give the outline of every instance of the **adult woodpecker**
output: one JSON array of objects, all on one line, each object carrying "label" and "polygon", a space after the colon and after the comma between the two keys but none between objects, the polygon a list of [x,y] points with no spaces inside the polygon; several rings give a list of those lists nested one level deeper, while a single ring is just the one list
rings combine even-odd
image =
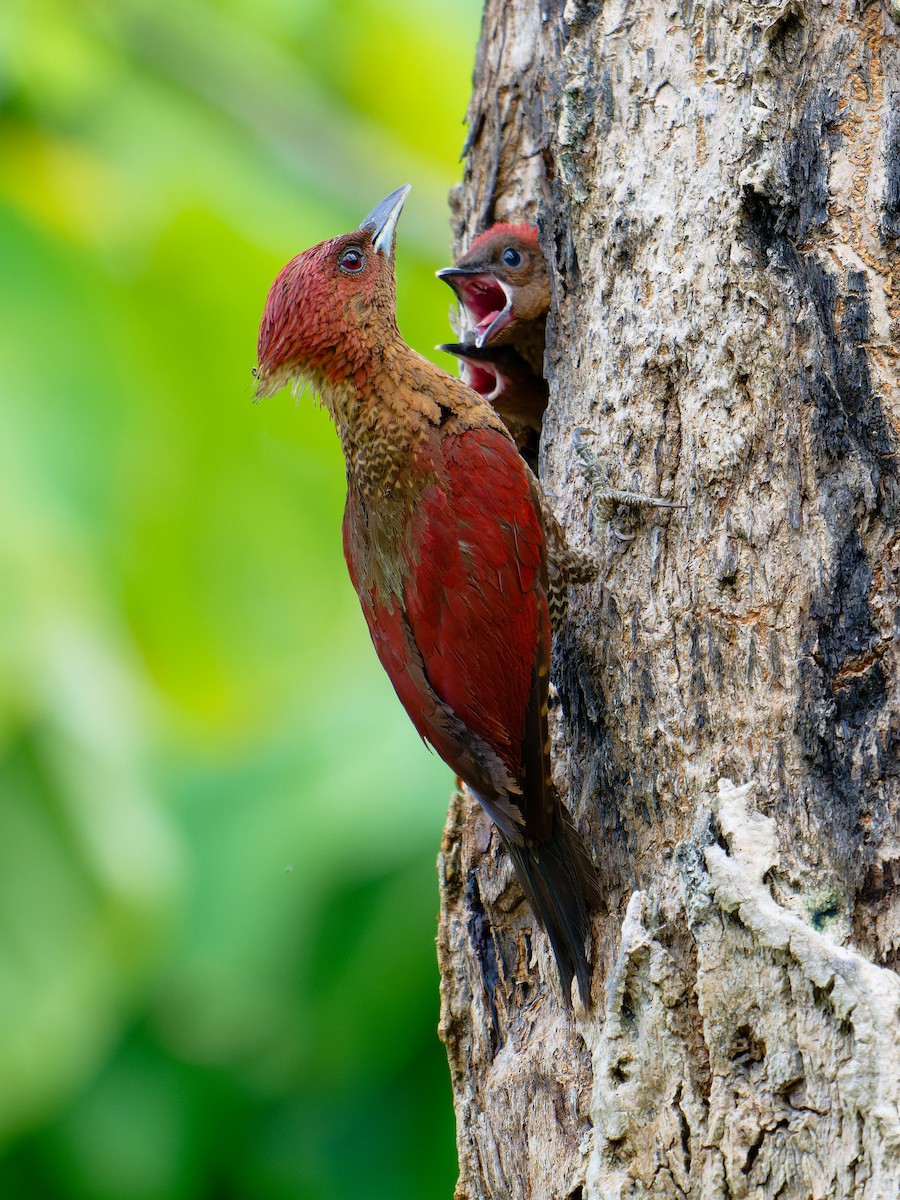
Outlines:
[{"label": "adult woodpecker", "polygon": [[550,647],[545,540],[535,483],[498,415],[483,398],[406,346],[396,326],[393,251],[396,225],[409,188],[403,186],[377,205],[356,230],[312,247],[289,262],[271,286],[260,328],[257,377],[261,397],[303,378],[312,384],[334,420],[345,456],[348,488],[343,525],[344,554],[377,654],[416,729],[471,789],[496,825],[536,917],[549,936],[567,1003],[574,978],[584,1005],[590,1003],[589,906],[597,899],[592,866],[551,781],[547,711]]}]

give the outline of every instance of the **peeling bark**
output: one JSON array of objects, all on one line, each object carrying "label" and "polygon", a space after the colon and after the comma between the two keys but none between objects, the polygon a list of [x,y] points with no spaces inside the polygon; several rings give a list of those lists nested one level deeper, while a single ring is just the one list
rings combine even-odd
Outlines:
[{"label": "peeling bark", "polygon": [[900,11],[895,3],[545,3],[488,1],[477,64],[464,183],[452,199],[457,250],[495,220],[537,218],[554,288],[545,367],[551,393],[542,436],[540,473],[574,545],[597,543],[571,442],[580,426],[617,486],[679,499],[687,510],[649,520],[626,550],[610,551],[607,579],[575,592],[555,647],[555,768],[559,785],[597,860],[608,908],[595,919],[593,1010],[573,1017],[560,1004],[547,939],[534,925],[491,828],[464,796],[453,801],[441,859],[442,1035],[447,1043],[457,1111],[461,1200],[489,1197],[896,1198],[900,1193],[900,517],[897,445],[900,426]]}]

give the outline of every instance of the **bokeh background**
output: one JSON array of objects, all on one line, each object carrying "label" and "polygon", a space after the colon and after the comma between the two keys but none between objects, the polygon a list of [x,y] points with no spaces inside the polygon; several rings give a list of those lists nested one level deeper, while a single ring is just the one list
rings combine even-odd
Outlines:
[{"label": "bokeh background", "polygon": [[414,184],[398,233],[399,321],[408,341],[425,353],[448,335],[448,294],[432,276],[447,260],[446,190],[456,181],[480,14],[479,0],[2,0],[0,7],[0,1199],[14,1200],[292,1200],[449,1197],[456,1171],[447,1060],[437,1039],[436,857],[451,776],[419,743],[377,664],[340,555],[343,463],[327,417],[307,400],[251,401],[256,329],[268,285],[284,261],[305,246],[353,227],[390,189]]}]

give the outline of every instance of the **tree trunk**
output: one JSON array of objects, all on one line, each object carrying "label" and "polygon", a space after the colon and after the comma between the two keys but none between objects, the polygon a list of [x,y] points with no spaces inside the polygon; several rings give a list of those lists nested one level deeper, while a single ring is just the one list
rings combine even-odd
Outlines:
[{"label": "tree trunk", "polygon": [[898,465],[900,292],[900,0],[657,3],[488,0],[476,69],[464,183],[453,200],[457,249],[495,220],[538,218],[554,291],[545,365],[551,393],[541,444],[541,476],[574,545],[588,547],[600,537],[570,442],[578,426],[618,485],[683,501],[686,509],[648,519],[625,549],[610,555],[606,579],[571,593],[569,618],[556,637],[554,762],[559,787],[595,855],[608,908],[594,920],[594,1008],[571,1015],[562,1004],[546,937],[536,929],[495,834],[467,796],[453,801],[441,858],[442,1035],[448,1047],[458,1124],[459,1198],[755,1197],[787,1200],[900,1197],[900,554]]}]

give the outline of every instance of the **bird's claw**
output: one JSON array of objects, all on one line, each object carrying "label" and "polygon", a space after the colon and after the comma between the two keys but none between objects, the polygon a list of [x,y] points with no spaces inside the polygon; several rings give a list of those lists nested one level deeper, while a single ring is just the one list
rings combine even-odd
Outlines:
[{"label": "bird's claw", "polygon": [[597,457],[586,445],[583,429],[575,428],[570,442],[579,460],[579,467],[588,485],[595,509],[600,517],[609,527],[614,536],[621,542],[633,541],[634,533],[626,534],[612,524],[620,509],[630,510],[631,515],[643,508],[685,508],[683,504],[633,491],[611,487],[608,473]]}]

